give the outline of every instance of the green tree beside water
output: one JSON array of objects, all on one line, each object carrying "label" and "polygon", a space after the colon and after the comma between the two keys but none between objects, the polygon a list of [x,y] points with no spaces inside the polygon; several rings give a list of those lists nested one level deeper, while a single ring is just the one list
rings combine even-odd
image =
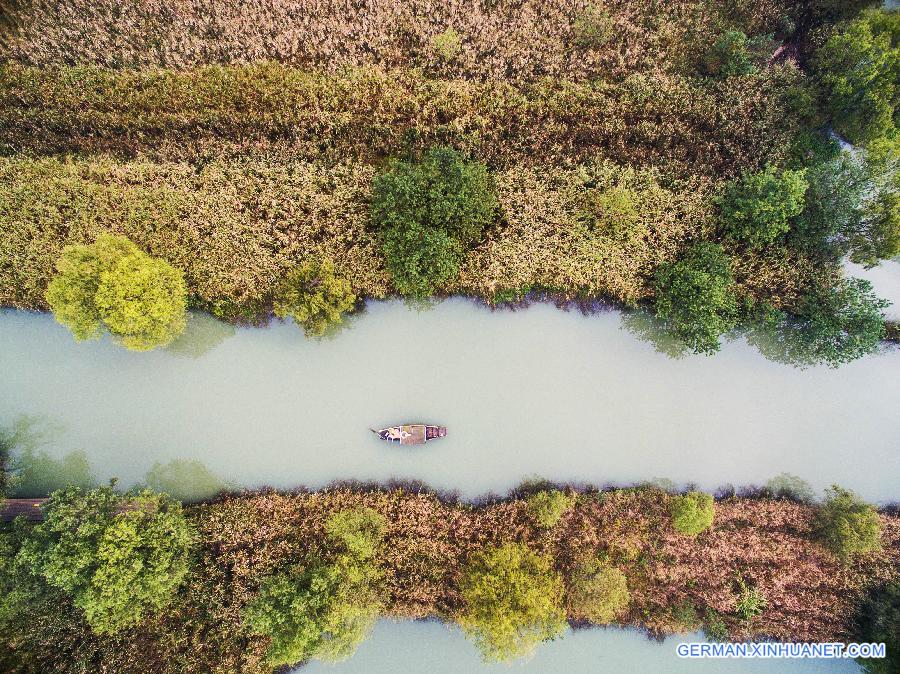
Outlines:
[{"label": "green tree beside water", "polygon": [[187,292],[182,274],[164,261],[153,258],[140,250],[126,238],[103,233],[93,244],[67,246],[57,264],[57,275],[51,280],[45,296],[58,321],[69,328],[77,340],[96,338],[105,330],[128,349],[143,351],[166,345],[184,330]]},{"label": "green tree beside water", "polygon": [[837,557],[846,562],[856,556],[872,552],[881,548],[881,524],[877,511],[851,491],[835,485],[827,492],[826,499],[820,508],[814,523],[814,530],[819,538]]},{"label": "green tree beside water", "polygon": [[352,310],[356,301],[356,297],[351,288],[349,281],[337,274],[333,262],[326,260],[308,261],[296,267],[289,272],[276,291],[274,305],[274,313],[281,318],[292,317],[308,336],[322,336],[330,326],[341,322],[343,313]]},{"label": "green tree beside water", "polygon": [[721,336],[735,327],[738,307],[730,265],[730,261],[720,245],[707,242],[701,242],[692,246],[679,261],[661,265],[655,276],[656,306],[657,316],[664,321],[667,328],[692,350],[699,353],[713,353],[719,350]]},{"label": "green tree beside water", "polygon": [[340,550],[332,561],[314,560],[307,564],[299,564],[263,579],[256,595],[244,611],[244,621],[251,631],[271,638],[266,658],[274,666],[293,664],[312,658],[333,662],[349,658],[371,630],[383,604],[379,584],[382,574],[378,561],[385,523],[383,517],[369,507],[341,511],[330,516],[326,523],[326,535]]},{"label": "green tree beside water", "polygon": [[813,61],[813,68],[821,84],[826,110],[830,115],[835,129],[853,143],[865,143],[892,133],[896,128],[896,114],[900,76],[900,12],[888,10],[870,10],[834,33],[818,51]]},{"label": "green tree beside water", "polygon": [[802,296],[793,312],[769,311],[751,329],[749,340],[756,345],[764,356],[773,360],[800,367],[807,367],[823,363],[833,368],[876,351],[885,333],[883,310],[890,303],[875,296],[867,280],[851,278],[837,280],[834,285],[817,286],[810,289]]},{"label": "green tree beside water", "polygon": [[489,548],[477,554],[468,564],[460,585],[464,607],[457,620],[474,641],[487,661],[502,661],[529,655],[540,642],[559,636],[566,625],[563,607],[563,580],[553,568],[552,560],[528,549],[524,544],[509,543],[501,546]]},{"label": "green tree beside water", "polygon": [[52,493],[44,508],[44,520],[33,531],[17,555],[17,560],[50,585],[65,592],[82,612],[95,633],[113,633],[140,623],[148,613],[161,609],[169,603],[188,573],[196,534],[184,516],[180,504],[148,491],[126,497],[107,487],[86,491],[75,486]]},{"label": "green tree beside water", "polygon": [[671,514],[673,527],[680,533],[687,536],[695,536],[709,528],[712,524],[715,516],[715,503],[711,495],[701,492],[692,491],[686,494],[673,497],[671,503]]}]

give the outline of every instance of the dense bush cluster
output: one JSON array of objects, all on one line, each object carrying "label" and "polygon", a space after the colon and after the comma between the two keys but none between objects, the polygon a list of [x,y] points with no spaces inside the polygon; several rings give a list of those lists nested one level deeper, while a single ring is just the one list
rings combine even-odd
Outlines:
[{"label": "dense bush cluster", "polygon": [[779,173],[768,167],[764,172],[742,176],[740,180],[728,184],[718,203],[721,211],[720,218],[726,236],[750,248],[762,248],[771,244],[790,230],[789,220],[803,212],[804,197],[808,187],[804,171],[785,170]]},{"label": "dense bush cluster", "polygon": [[895,130],[900,81],[900,47],[897,42],[900,31],[900,15],[895,11],[875,11],[869,11],[834,33],[816,54],[813,68],[821,82],[827,111],[830,115],[836,130],[855,143],[862,143],[886,136]]},{"label": "dense bush cluster", "polygon": [[876,509],[863,501],[851,491],[834,486],[829,492],[817,515],[815,525],[817,534],[826,546],[840,558],[845,561],[857,555],[869,553],[879,548],[881,544],[881,525]]},{"label": "dense bush cluster", "polygon": [[342,549],[329,563],[318,559],[306,566],[296,566],[263,579],[258,594],[246,608],[244,619],[252,633],[266,635],[270,640],[266,660],[273,666],[287,665],[315,658],[332,662],[349,658],[371,629],[382,608],[382,602],[377,586],[381,574],[377,561],[384,523],[382,516],[370,509],[354,509],[339,512],[331,516],[326,524],[327,536]]},{"label": "dense bush cluster", "polygon": [[569,615],[576,619],[586,620],[595,624],[607,624],[621,616],[630,603],[630,595],[625,574],[602,559],[596,558],[580,562],[570,575],[567,593],[567,606]]},{"label": "dense bush cluster", "polygon": [[275,292],[273,308],[275,314],[282,318],[291,317],[309,336],[322,336],[330,326],[341,323],[343,313],[350,311],[355,305],[356,297],[353,293],[349,282],[336,273],[333,263],[327,260],[309,261],[297,266],[289,272]]},{"label": "dense bush cluster", "polygon": [[553,568],[552,560],[528,549],[525,545],[509,543],[477,554],[466,568],[460,587],[464,609],[457,619],[464,630],[470,634],[486,660],[507,660],[530,655],[538,643],[559,636],[565,627],[565,614],[563,610],[563,580]]},{"label": "dense bush cluster", "polygon": [[712,524],[715,516],[714,502],[710,495],[700,492],[690,492],[683,495],[673,497],[671,506],[672,522],[673,526],[679,533],[689,536],[695,536],[709,528]]},{"label": "dense bush cluster", "polygon": [[655,282],[657,315],[666,322],[670,330],[695,352],[713,352],[719,349],[720,337],[736,325],[738,306],[729,259],[720,245],[703,242],[693,245],[681,260],[661,265],[656,272]]},{"label": "dense bush cluster", "polygon": [[[524,495],[482,506],[446,503],[424,492],[338,489],[283,495],[273,493],[247,494],[182,508],[152,493],[122,496],[105,488],[94,491],[71,489],[53,495],[43,524],[0,524],[0,668],[5,672],[84,672],[84,663],[102,663],[97,671],[150,674],[184,671],[267,673],[308,658],[336,661],[351,654],[379,615],[402,619],[435,616],[460,622],[489,660],[527,655],[541,640],[561,636],[566,621],[642,626],[659,634],[704,628],[717,639],[769,638],[817,641],[845,640],[862,628],[874,637],[891,633],[891,591],[900,550],[900,518],[870,511],[881,532],[881,546],[847,564],[821,546],[818,507],[781,499],[732,497],[715,503],[716,526],[700,537],[683,536],[670,528],[672,496],[653,488],[583,493],[550,533],[533,518]],[[121,554],[108,555],[112,540]]]},{"label": "dense bush cluster", "polygon": [[70,487],[53,495],[44,507],[45,518],[9,563],[15,567],[20,566],[41,577],[47,584],[68,594],[76,607],[83,611],[86,622],[96,634],[113,633],[146,621],[148,613],[162,609],[170,603],[189,571],[191,554],[196,537],[179,504],[152,492],[145,492],[125,498],[109,487],[88,491]]},{"label": "dense bush cluster", "polygon": [[395,286],[404,295],[416,298],[429,297],[440,287],[456,277],[466,249],[479,240],[485,227],[493,221],[497,205],[486,169],[483,165],[466,161],[454,150],[447,148],[433,148],[419,162],[395,162],[374,181],[372,199],[372,223],[382,234],[384,255]]},{"label": "dense bush cluster", "polygon": [[577,500],[576,495],[553,489],[555,490],[543,490],[528,496],[526,500],[529,513],[542,528],[551,528],[556,525],[563,516],[570,510]]},{"label": "dense bush cluster", "polygon": [[78,340],[95,338],[105,329],[130,350],[147,350],[170,343],[185,327],[186,287],[181,273],[166,262],[147,255],[126,238],[102,233],[91,245],[75,245],[64,248],[57,264],[57,273],[48,285],[46,299],[58,321],[67,326]]}]

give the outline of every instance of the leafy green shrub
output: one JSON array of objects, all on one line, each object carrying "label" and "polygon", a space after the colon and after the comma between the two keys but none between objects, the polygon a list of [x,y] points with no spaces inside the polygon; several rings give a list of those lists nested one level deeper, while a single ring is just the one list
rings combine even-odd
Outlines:
[{"label": "leafy green shrub", "polygon": [[275,314],[281,318],[292,317],[308,336],[321,336],[332,325],[340,323],[342,314],[351,310],[356,302],[356,297],[352,291],[349,281],[337,275],[333,263],[328,259],[319,261],[308,261],[291,270],[276,291],[274,305]]},{"label": "leafy green shrub", "polygon": [[756,67],[749,48],[747,35],[741,31],[729,30],[720,35],[711,46],[703,61],[703,69],[706,74],[716,77],[727,77],[747,75],[756,72]]},{"label": "leafy green shrub", "polygon": [[657,316],[665,322],[666,328],[697,353],[713,353],[719,350],[719,336],[735,327],[737,304],[730,266],[730,260],[719,245],[706,242],[700,242],[691,247],[680,261],[661,265],[655,274],[654,283]]},{"label": "leafy green shrub", "polygon": [[750,339],[767,358],[801,367],[806,367],[823,363],[833,368],[876,351],[885,332],[882,310],[890,303],[875,297],[867,280],[851,278],[839,280],[830,286],[815,285],[801,297],[793,314],[782,312],[771,312],[755,327]]},{"label": "leafy green shrub", "polygon": [[446,61],[450,61],[458,55],[461,49],[462,43],[461,39],[457,32],[451,27],[440,33],[433,36],[430,41],[431,49],[440,60]]},{"label": "leafy green shrub", "polygon": [[773,498],[788,498],[803,503],[812,503],[815,499],[815,494],[810,484],[799,477],[786,473],[782,473],[777,476],[769,480],[766,484],[766,490]]},{"label": "leafy green shrub", "polygon": [[185,328],[186,288],[182,274],[164,261],[153,258],[142,252],[126,238],[102,233],[92,245],[67,246],[57,264],[58,273],[51,281],[46,293],[46,298],[58,321],[70,328],[77,340],[96,338],[104,328],[126,347],[135,350],[147,350],[170,343]]},{"label": "leafy green shrub", "polygon": [[722,642],[728,640],[729,636],[728,629],[720,613],[711,607],[707,607],[704,614],[703,626],[705,635],[708,640]]},{"label": "leafy green shrub", "polygon": [[857,617],[859,642],[886,644],[886,653],[884,659],[860,659],[859,663],[867,674],[896,674],[900,669],[900,583],[894,582],[873,588],[862,605]]},{"label": "leafy green shrub", "polygon": [[572,33],[575,44],[586,49],[598,49],[607,44],[614,34],[615,26],[612,16],[601,4],[589,4],[582,12],[577,15],[572,25]]},{"label": "leafy green shrub", "polygon": [[596,624],[610,623],[626,609],[631,601],[625,574],[601,559],[590,559],[577,565],[570,576],[566,596],[569,615],[577,619],[584,619]]},{"label": "leafy green shrub", "polygon": [[486,168],[482,164],[465,161],[461,155],[449,148],[438,147],[430,150],[420,162],[414,163],[395,161],[387,172],[377,177],[373,186],[372,219],[376,227],[383,232],[386,261],[399,292],[412,297],[424,297],[433,293],[438,286],[450,280],[458,271],[464,249],[480,237],[485,226],[493,220],[497,205]]},{"label": "leafy green shrub", "polygon": [[824,255],[835,262],[847,255],[856,263],[873,266],[883,259],[888,259],[900,253],[900,190],[898,148],[896,140],[878,139],[869,143],[867,147],[853,152],[844,150],[831,157],[812,165],[807,171],[808,185],[803,212],[792,222],[789,243],[811,254]]},{"label": "leafy green shrub", "polygon": [[552,528],[574,505],[577,499],[577,495],[572,493],[555,490],[541,491],[527,497],[527,508],[529,513],[538,523],[543,528]]},{"label": "leafy green shrub", "polygon": [[19,552],[20,561],[49,583],[71,595],[76,606],[83,610],[88,624],[98,634],[113,633],[140,623],[148,612],[158,610],[168,604],[188,573],[196,534],[184,516],[180,504],[148,490],[128,499],[107,487],[86,491],[75,486],[53,493],[44,507],[45,517]]},{"label": "leafy green shrub", "polygon": [[464,607],[458,619],[461,626],[474,640],[486,660],[500,661],[529,655],[539,642],[559,636],[566,624],[562,606],[563,592],[563,579],[553,568],[552,560],[528,549],[525,545],[511,543],[488,549],[475,555],[468,564],[460,583],[460,589]]},{"label": "leafy green shrub", "polygon": [[695,536],[709,528],[713,523],[715,512],[714,501],[711,495],[705,493],[692,491],[686,494],[673,497],[671,501],[670,511],[674,528],[680,533],[689,536]]},{"label": "leafy green shrub", "polygon": [[834,485],[826,494],[826,499],[819,509],[814,522],[814,530],[817,536],[825,545],[829,549],[842,560],[846,561],[856,556],[880,549],[881,525],[878,514],[874,507],[864,502],[853,492]]},{"label": "leafy green shrub", "polygon": [[742,175],[741,180],[730,182],[726,187],[723,195],[718,200],[722,225],[726,236],[742,243],[751,249],[760,249],[770,244],[790,230],[790,219],[800,214],[803,210],[804,196],[808,187],[804,170],[795,171],[787,169],[779,172],[770,166],[760,173]]},{"label": "leafy green shrub", "polygon": [[363,507],[340,511],[329,517],[326,523],[326,533],[330,539],[341,544],[350,554],[359,559],[370,559],[374,558],[381,543],[384,535],[385,523],[384,517],[372,508]]},{"label": "leafy green shrub", "polygon": [[751,622],[754,618],[760,615],[767,608],[767,603],[765,598],[756,586],[749,586],[743,578],[738,578],[737,581],[739,594],[735,610],[737,617],[747,623]]},{"label": "leafy green shrub", "polygon": [[584,214],[590,220],[591,224],[603,233],[619,239],[630,239],[645,233],[646,228],[640,228],[640,215],[637,204],[638,194],[632,189],[618,185],[613,185],[595,195],[589,190],[590,197],[584,207]]},{"label": "leafy green shrub", "polygon": [[900,78],[900,49],[896,46],[900,38],[900,20],[897,13],[887,10],[872,10],[865,13],[829,38],[814,56],[813,65],[821,85],[826,107],[836,130],[853,143],[863,143],[888,134],[895,128],[895,113],[897,102],[897,83]]},{"label": "leafy green shrub", "polygon": [[684,600],[674,605],[671,609],[671,616],[676,626],[678,632],[684,633],[696,631],[700,627],[702,622],[695,606],[690,600]]},{"label": "leafy green shrub", "polygon": [[381,609],[381,603],[374,586],[375,576],[366,573],[350,558],[343,558],[332,564],[316,564],[307,568],[295,567],[285,573],[271,576],[262,581],[259,592],[244,610],[244,621],[253,633],[268,636],[271,640],[266,659],[273,667],[292,664],[311,658],[337,662],[351,656],[370,631]]}]

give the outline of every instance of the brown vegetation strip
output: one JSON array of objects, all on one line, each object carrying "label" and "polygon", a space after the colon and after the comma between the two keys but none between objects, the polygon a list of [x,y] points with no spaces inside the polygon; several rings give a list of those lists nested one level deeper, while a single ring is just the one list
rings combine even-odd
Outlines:
[{"label": "brown vegetation strip", "polygon": [[419,71],[358,69],[332,75],[299,70],[272,63],[187,70],[114,71],[87,67],[36,69],[10,63],[0,66],[0,153],[112,152],[127,156],[150,151],[157,157],[201,162],[227,154],[251,154],[298,159],[360,159],[374,163],[407,150],[447,143],[494,167],[605,158],[624,164],[660,167],[667,175],[725,177],[783,158],[798,127],[792,101],[805,77],[792,65],[780,65],[746,77],[717,81],[670,76],[634,75],[617,84],[606,82],[577,83],[546,79],[527,84],[426,79]]},{"label": "brown vegetation strip", "polygon": [[[126,68],[159,67],[182,68],[215,63],[244,63],[267,59],[304,67],[338,69],[374,64],[384,67],[418,67],[443,76],[489,79],[533,79],[545,76],[575,78],[620,76],[640,70],[689,68],[716,33],[726,26],[739,25],[749,34],[776,33],[789,9],[799,3],[788,0],[747,0],[737,3],[720,0],[669,0],[661,3],[626,0],[495,0],[478,2],[354,0],[66,0],[2,0],[0,8],[6,8],[6,29],[0,32],[0,57],[37,65],[85,63]],[[435,39],[451,28],[457,39]]]}]

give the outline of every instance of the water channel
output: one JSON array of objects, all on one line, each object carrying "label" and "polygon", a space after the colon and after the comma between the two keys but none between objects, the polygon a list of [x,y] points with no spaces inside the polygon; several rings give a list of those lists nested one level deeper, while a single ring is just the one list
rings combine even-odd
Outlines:
[{"label": "water channel", "polygon": [[[900,474],[900,415],[900,350],[889,350],[835,370],[823,366],[804,370],[766,360],[742,339],[726,344],[719,355],[669,358],[625,329],[618,311],[589,316],[543,304],[515,312],[492,312],[463,299],[451,299],[422,314],[398,302],[370,303],[367,311],[333,339],[310,341],[292,324],[233,329],[203,316],[194,317],[188,338],[173,350],[132,354],[106,340],[79,344],[47,314],[7,311],[0,314],[0,370],[4,378],[0,409],[0,427],[17,431],[19,451],[34,469],[20,489],[38,492],[75,473],[102,481],[116,475],[124,486],[143,481],[156,464],[154,486],[176,484],[179,497],[203,497],[223,483],[239,487],[321,487],[337,479],[375,480],[414,479],[470,497],[507,491],[525,478],[539,476],[558,481],[625,484],[661,478],[712,490],[724,485],[762,484],[780,472],[801,476],[818,491],[837,481],[874,501],[896,500]],[[449,436],[420,448],[402,449],[382,443],[368,430],[407,421],[435,422],[449,427]]]}]

